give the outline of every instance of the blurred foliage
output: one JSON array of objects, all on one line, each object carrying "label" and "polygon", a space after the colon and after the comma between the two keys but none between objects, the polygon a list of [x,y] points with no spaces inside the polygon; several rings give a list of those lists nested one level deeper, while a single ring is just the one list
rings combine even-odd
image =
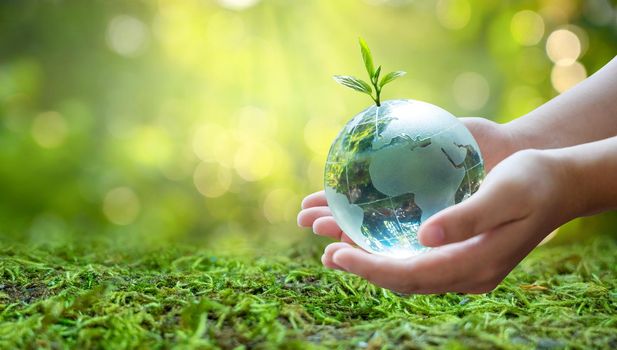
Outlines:
[{"label": "blurred foliage", "polygon": [[586,1],[564,0],[516,1],[449,0],[429,1],[382,0],[292,1],[285,0],[21,1],[1,1],[0,5],[0,236],[34,242],[64,238],[107,237],[145,243],[180,241],[241,249],[270,242],[286,245],[302,237],[295,226],[295,215],[302,195],[322,188],[324,160],[331,141],[345,122],[371,102],[366,97],[346,91],[331,80],[333,73],[361,74],[363,68],[358,54],[357,37],[363,35],[386,70],[402,69],[410,73],[387,90],[385,98],[414,98],[436,104],[460,116],[483,116],[502,122],[521,116],[601,67],[617,53],[616,4],[602,0]]}]

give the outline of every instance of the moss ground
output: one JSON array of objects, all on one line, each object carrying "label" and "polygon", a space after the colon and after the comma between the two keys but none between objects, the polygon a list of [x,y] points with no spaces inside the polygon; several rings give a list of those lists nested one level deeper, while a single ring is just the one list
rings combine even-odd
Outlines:
[{"label": "moss ground", "polygon": [[282,349],[475,348],[534,348],[549,349],[572,348],[617,348],[617,241],[602,237],[585,243],[537,249],[494,291],[485,295],[398,296],[343,273],[322,269],[313,253],[294,251],[283,257],[257,257],[221,256],[194,248],[178,248],[141,252],[78,248],[33,248],[17,245],[0,247],[0,348],[163,348]]}]

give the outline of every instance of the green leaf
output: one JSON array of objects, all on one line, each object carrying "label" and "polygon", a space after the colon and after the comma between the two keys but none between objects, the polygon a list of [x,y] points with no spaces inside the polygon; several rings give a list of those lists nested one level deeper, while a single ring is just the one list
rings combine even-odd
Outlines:
[{"label": "green leaf", "polygon": [[399,77],[400,77],[406,74],[406,72],[402,71],[395,71],[389,73],[383,77],[379,85],[381,87],[391,82]]},{"label": "green leaf", "polygon": [[336,75],[332,77],[336,82],[340,84],[353,89],[357,91],[365,93],[370,95],[372,92],[371,86],[369,84],[362,80],[352,76],[346,76]]},{"label": "green leaf", "polygon": [[381,71],[382,66],[379,66],[375,71],[375,72],[371,80],[372,80],[374,86],[377,86],[377,82],[378,82]]},{"label": "green leaf", "polygon": [[367,71],[369,75],[369,77],[373,78],[375,71],[372,56],[369,48],[365,41],[361,38],[359,38],[359,42],[361,50],[362,57]]}]

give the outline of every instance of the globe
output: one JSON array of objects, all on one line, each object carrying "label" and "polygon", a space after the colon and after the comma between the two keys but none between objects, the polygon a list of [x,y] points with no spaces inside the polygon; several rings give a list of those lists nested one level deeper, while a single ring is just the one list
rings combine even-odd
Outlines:
[{"label": "globe", "polygon": [[429,249],[418,242],[417,232],[421,224],[434,214],[448,207],[465,200],[477,190],[484,176],[483,161],[476,141],[464,125],[455,117],[443,109],[428,103],[414,100],[391,100],[382,102],[380,106],[374,105],[361,112],[345,125],[331,145],[325,168],[325,192],[328,204],[338,225],[357,245],[371,253],[398,258],[408,257]]}]

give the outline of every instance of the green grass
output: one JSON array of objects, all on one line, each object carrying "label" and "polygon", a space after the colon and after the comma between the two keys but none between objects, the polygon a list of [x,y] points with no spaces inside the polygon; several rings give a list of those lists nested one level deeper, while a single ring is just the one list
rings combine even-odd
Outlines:
[{"label": "green grass", "polygon": [[617,348],[617,242],[608,238],[575,245],[539,248],[518,267],[494,292],[484,295],[399,296],[346,274],[321,268],[315,253],[290,252],[285,257],[223,257],[195,248],[175,248],[144,253],[98,249],[90,252],[84,248],[32,248],[17,245],[0,247],[0,348],[221,348],[225,349],[384,348],[590,348]]}]

